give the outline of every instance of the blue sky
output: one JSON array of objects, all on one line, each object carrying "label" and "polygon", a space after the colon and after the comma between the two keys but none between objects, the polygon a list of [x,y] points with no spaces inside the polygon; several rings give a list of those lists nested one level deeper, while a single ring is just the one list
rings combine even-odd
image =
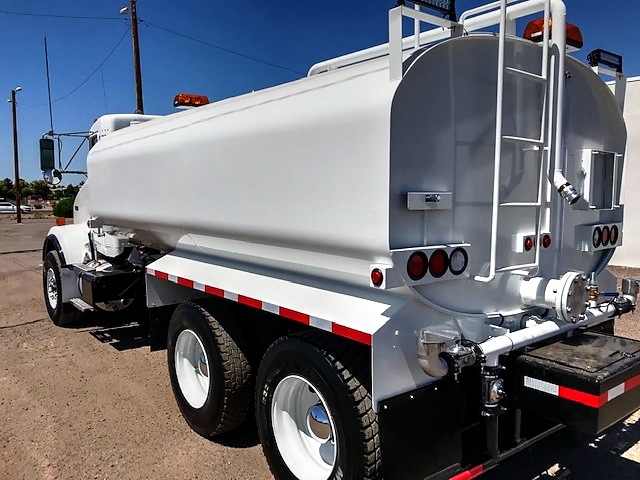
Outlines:
[{"label": "blue sky", "polygon": [[[283,0],[238,2],[194,0],[137,0],[145,113],[168,114],[173,112],[172,98],[178,92],[205,94],[213,101],[301,78],[316,62],[385,42],[388,38],[387,11],[395,4],[394,0],[365,0],[316,2]],[[24,2],[0,0],[0,95],[9,98],[12,89],[20,85],[23,89],[17,96],[21,177],[31,181],[40,177],[37,140],[50,128],[43,40],[47,36],[49,53],[54,129],[58,132],[87,131],[94,119],[105,113],[131,113],[135,108],[135,97],[129,17],[119,14],[120,7],[128,6],[129,0],[31,0]],[[590,1],[566,0],[569,21],[579,26],[585,39],[585,48],[573,55],[584,61],[588,52],[596,48],[603,48],[623,55],[625,71],[630,77],[640,75],[639,39],[634,22],[640,19],[640,2],[629,0]],[[14,178],[10,103],[2,102],[0,113],[0,178]],[[64,140],[63,163],[68,160],[78,144],[77,139]],[[457,0],[457,13],[484,3],[480,0]],[[85,147],[69,168],[84,170]],[[77,183],[84,177],[68,175],[62,183]]]}]

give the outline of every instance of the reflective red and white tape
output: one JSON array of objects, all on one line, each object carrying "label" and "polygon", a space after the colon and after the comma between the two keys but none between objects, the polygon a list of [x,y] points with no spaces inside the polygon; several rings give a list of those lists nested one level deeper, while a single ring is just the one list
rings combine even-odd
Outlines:
[{"label": "reflective red and white tape", "polygon": [[209,294],[255,308],[263,310],[298,322],[307,325],[371,346],[372,344],[372,335],[323,319],[281,306],[276,305],[257,299],[221,289],[213,286],[203,284],[190,279],[147,268],[145,272],[149,275]]},{"label": "reflective red and white tape", "polygon": [[524,386],[532,389],[595,408],[599,408],[608,402],[640,385],[640,374],[599,395],[590,394],[549,382],[524,375]]},{"label": "reflective red and white tape", "polygon": [[475,467],[460,473],[449,479],[450,480],[471,480],[481,475],[486,471],[484,465],[479,465]]}]

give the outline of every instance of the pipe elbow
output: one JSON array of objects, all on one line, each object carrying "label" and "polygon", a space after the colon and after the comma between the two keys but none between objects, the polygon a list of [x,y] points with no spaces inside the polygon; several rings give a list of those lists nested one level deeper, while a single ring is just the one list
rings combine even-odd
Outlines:
[{"label": "pipe elbow", "polygon": [[423,371],[428,375],[434,378],[444,378],[449,372],[449,364],[439,355],[447,350],[447,342],[453,339],[436,332],[431,332],[427,330],[421,330],[418,341],[418,362]]},{"label": "pipe elbow", "polygon": [[444,359],[439,356],[420,356],[420,354],[418,359],[420,366],[425,373],[430,376],[434,378],[443,378],[449,373],[449,369],[448,365]]}]

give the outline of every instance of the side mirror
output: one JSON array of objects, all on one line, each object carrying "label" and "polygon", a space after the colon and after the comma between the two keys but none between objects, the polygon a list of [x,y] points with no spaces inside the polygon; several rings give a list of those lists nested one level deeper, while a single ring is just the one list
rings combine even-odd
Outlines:
[{"label": "side mirror", "polygon": [[40,148],[40,169],[44,172],[54,170],[55,166],[54,143],[53,139],[41,138],[39,142]]},{"label": "side mirror", "polygon": [[49,184],[53,186],[56,186],[60,184],[62,180],[62,173],[58,170],[54,169],[50,169],[42,173],[43,174],[44,180]]}]

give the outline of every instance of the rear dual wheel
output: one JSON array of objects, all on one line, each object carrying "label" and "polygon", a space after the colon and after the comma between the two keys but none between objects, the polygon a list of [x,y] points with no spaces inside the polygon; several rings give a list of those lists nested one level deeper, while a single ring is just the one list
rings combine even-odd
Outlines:
[{"label": "rear dual wheel", "polygon": [[221,302],[187,302],[178,306],[174,312],[169,325],[167,354],[170,380],[177,403],[185,419],[192,429],[203,436],[209,437],[226,432],[238,426],[245,418],[251,401],[252,383],[251,369],[245,353],[245,343],[239,327],[232,315]]},{"label": "rear dual wheel", "polygon": [[381,479],[381,463],[377,419],[368,389],[370,383],[367,350],[342,340],[314,332],[305,332],[280,339],[269,348],[261,363],[256,386],[256,418],[263,449],[273,474],[278,480]]}]

